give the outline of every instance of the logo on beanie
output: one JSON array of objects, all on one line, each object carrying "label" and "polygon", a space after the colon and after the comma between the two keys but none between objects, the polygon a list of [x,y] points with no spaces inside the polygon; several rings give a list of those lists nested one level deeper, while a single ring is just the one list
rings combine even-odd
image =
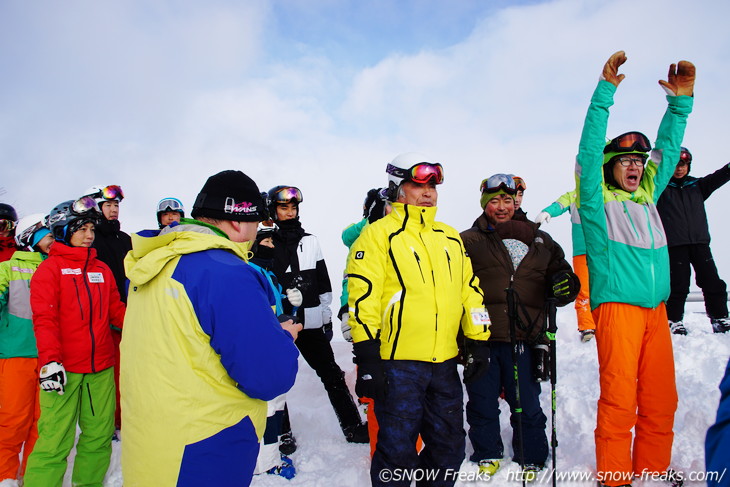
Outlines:
[{"label": "logo on beanie", "polygon": [[225,203],[224,212],[234,214],[245,214],[256,213],[258,210],[257,206],[250,202],[245,202],[235,203],[234,199],[230,197],[227,197]]}]

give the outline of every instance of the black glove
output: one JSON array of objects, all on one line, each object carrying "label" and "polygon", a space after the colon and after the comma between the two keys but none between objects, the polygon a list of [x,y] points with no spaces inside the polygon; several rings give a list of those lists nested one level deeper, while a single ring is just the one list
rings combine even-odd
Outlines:
[{"label": "black glove", "polygon": [[372,339],[353,344],[354,362],[357,366],[357,376],[355,388],[355,392],[359,398],[367,397],[376,400],[384,395],[386,384],[385,376],[383,371],[382,362],[380,355],[380,339]]},{"label": "black glove", "polygon": [[554,275],[552,279],[552,295],[562,304],[566,304],[575,300],[580,289],[580,282],[577,276],[573,272],[563,271]]},{"label": "black glove", "polygon": [[490,345],[485,341],[466,338],[464,341],[465,353],[464,357],[465,363],[463,378],[465,384],[472,383],[481,377],[487,372],[490,362]]},{"label": "black glove", "polygon": [[326,339],[331,342],[333,335],[332,323],[330,321],[329,323],[325,323],[322,327],[323,331],[324,334]]}]

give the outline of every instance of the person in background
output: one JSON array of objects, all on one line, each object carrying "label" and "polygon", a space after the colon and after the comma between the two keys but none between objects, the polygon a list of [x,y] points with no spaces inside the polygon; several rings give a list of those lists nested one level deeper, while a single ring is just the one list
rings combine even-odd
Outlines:
[{"label": "person in background", "polygon": [[[565,258],[563,250],[550,236],[531,221],[514,219],[515,210],[514,199],[518,191],[512,176],[504,174],[496,174],[482,181],[480,203],[482,211],[471,228],[460,234],[484,295],[491,322],[489,345],[490,366],[485,375],[475,380],[464,380],[469,397],[466,410],[470,437],[474,450],[469,460],[478,463],[481,472],[492,477],[499,468],[505,453],[501,438],[499,398],[502,391],[511,411],[513,461],[521,465],[524,480],[533,481],[544,466],[548,455],[548,443],[545,431],[547,419],[540,405],[541,380],[546,380],[548,349],[549,340],[546,335],[546,299],[553,297],[561,307],[575,300],[580,284]],[[510,323],[508,288],[513,292],[517,304],[515,323]],[[516,340],[518,381],[516,381],[512,339]],[[532,377],[538,365],[542,368]],[[517,425],[521,420],[521,433]],[[512,338],[512,326],[516,334]]]},{"label": "person in background", "polygon": [[81,430],[76,448],[72,478],[73,485],[102,485],[111,457],[111,437],[114,431],[115,386],[113,370],[116,364],[111,326],[122,328],[125,311],[110,268],[96,257],[96,250],[92,248],[95,224],[101,216],[98,212],[96,203],[90,196],[60,203],[49,212],[48,225],[55,241],[50,248],[49,257],[40,264],[32,277],[30,300],[40,368],[40,417],[38,421],[38,439],[28,461],[24,483],[25,487],[61,487],[67,466],[67,459],[74,445],[77,427]]},{"label": "person in background", "polygon": [[513,219],[520,221],[526,221],[527,217],[526,213],[522,208],[522,203],[524,192],[526,189],[526,184],[523,178],[516,176],[512,174],[507,175],[512,177],[514,181],[517,192],[513,197],[514,203],[514,210],[515,208]]},{"label": "person in background", "polygon": [[[344,373],[336,362],[330,343],[332,336],[332,313],[330,307],[332,296],[331,283],[317,237],[304,231],[299,218],[299,209],[303,199],[301,191],[294,186],[280,185],[270,189],[268,193],[269,213],[279,229],[273,233],[274,253],[274,272],[283,288],[288,289],[298,288],[303,294],[303,304],[295,310],[291,303],[284,303],[284,313],[293,315],[304,327],[296,343],[304,359],[317,374],[324,386],[346,440],[352,443],[368,443],[367,424],[363,423],[356,405],[344,379]],[[293,434],[287,428],[289,421],[285,417],[284,425],[286,442],[295,442]]]},{"label": "person in background", "polygon": [[122,469],[125,485],[178,486],[242,486],[250,484],[266,422],[267,402],[288,391],[295,382],[299,354],[293,342],[302,327],[288,320],[280,324],[271,309],[271,289],[264,276],[247,263],[250,247],[255,239],[258,222],[264,218],[265,206],[256,183],[241,171],[225,170],[208,178],[194,202],[191,219],[182,219],[180,224],[163,228],[157,236],[133,235],[133,248],[125,262],[131,282],[124,338],[121,344],[122,362],[121,376],[124,435],[122,442]]},{"label": "person in background", "polygon": [[[349,297],[348,301],[354,357],[357,368],[356,390],[358,397],[372,398],[379,426],[377,443],[370,470],[372,486],[410,486],[410,477],[394,478],[389,473],[409,471],[412,475],[428,475],[433,485],[453,485],[456,478],[447,474],[449,470],[458,471],[464,458],[465,436],[463,425],[463,391],[457,368],[457,335],[462,328],[467,344],[467,361],[466,376],[479,376],[488,368],[489,350],[485,342],[489,337],[489,321],[484,305],[484,298],[458,233],[455,229],[436,220],[438,192],[436,186],[443,182],[443,167],[419,153],[405,153],[396,157],[386,168],[389,181],[387,193],[393,209],[388,215],[366,226],[351,248],[347,269]],[[419,453],[415,448],[419,433],[425,446]]]},{"label": "person in background", "polygon": [[[44,225],[45,217],[41,213],[23,217],[18,223],[15,239],[18,249],[8,261],[0,262],[0,426],[0,485],[13,484],[17,486],[24,476],[27,460],[37,439],[37,422],[40,412],[38,400],[38,355],[33,327],[30,300],[30,281],[34,272],[47,255],[54,240],[49,231]],[[22,462],[18,459],[22,449]]]},{"label": "person in background", "polygon": [[160,229],[174,222],[180,222],[181,219],[185,217],[184,208],[183,204],[179,199],[171,197],[160,199],[157,205],[157,221]]},{"label": "person in background", "polygon": [[[93,247],[97,252],[98,259],[107,264],[112,272],[122,300],[125,304],[127,300],[127,289],[124,259],[126,255],[132,248],[130,236],[121,230],[119,218],[120,204],[124,197],[122,189],[119,185],[111,185],[107,186],[97,185],[88,189],[85,194],[95,200],[102,215],[96,226]],[[121,427],[121,411],[120,406],[119,367],[114,368],[116,388],[115,428],[114,439],[118,440]],[[121,340],[121,330],[114,330],[112,337],[114,341],[116,362],[119,363],[119,344]]]},{"label": "person in background", "polygon": [[18,220],[16,211],[11,205],[4,203],[0,203],[0,262],[9,260],[17,249],[15,238],[15,230]]},{"label": "person in background", "polygon": [[688,115],[692,111],[695,66],[686,60],[670,66],[667,79],[658,81],[666,92],[668,106],[661,123],[653,151],[648,138],[640,132],[626,132],[605,143],[609,112],[617,88],[625,76],[617,71],[627,58],[623,51],[617,51],[605,63],[601,77],[591,99],[580,140],[575,173],[578,179],[578,207],[586,243],[588,269],[591,277],[590,297],[596,328],[595,337],[598,355],[600,387],[595,434],[597,478],[604,486],[629,485],[634,477],[648,473],[670,477],[675,473],[669,468],[672,450],[674,417],[678,401],[674,369],[674,359],[665,303],[669,295],[669,264],[666,235],[655,204],[675,170]]},{"label": "person in background", "polygon": [[589,288],[589,278],[586,257],[585,241],[580,221],[580,216],[576,205],[578,200],[576,189],[565,193],[554,202],[542,210],[535,218],[535,223],[541,224],[549,222],[551,218],[561,215],[569,211],[572,225],[573,270],[580,280],[580,290],[575,301],[575,307],[577,318],[577,323],[582,342],[589,342],[595,336],[595,323],[591,312]]},{"label": "person in background", "polygon": [[683,322],[685,302],[689,293],[691,267],[694,271],[697,285],[702,289],[707,315],[710,319],[713,332],[724,333],[730,330],[730,322],[727,303],[728,298],[726,284],[720,277],[710,247],[710,235],[704,201],[714,192],[730,180],[730,164],[725,164],[715,172],[700,178],[689,176],[693,155],[683,146],[673,176],[656,204],[666,233],[669,251],[671,290],[667,304],[667,312],[670,328],[673,334],[686,335],[687,330]]}]

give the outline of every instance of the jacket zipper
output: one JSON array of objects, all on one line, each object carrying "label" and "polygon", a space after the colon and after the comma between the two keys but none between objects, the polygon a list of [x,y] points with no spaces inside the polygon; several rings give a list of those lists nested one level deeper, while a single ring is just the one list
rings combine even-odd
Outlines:
[{"label": "jacket zipper", "polygon": [[93,298],[90,286],[89,286],[87,273],[90,255],[90,249],[87,249],[87,256],[82,275],[89,299],[89,329],[91,341],[91,368],[93,373],[96,373],[95,364],[95,337],[93,327]]},{"label": "jacket zipper", "polygon": [[421,265],[420,258],[417,253],[413,247],[411,247],[411,249],[413,253],[419,269],[419,271],[421,275],[423,283],[425,284],[425,278]]}]

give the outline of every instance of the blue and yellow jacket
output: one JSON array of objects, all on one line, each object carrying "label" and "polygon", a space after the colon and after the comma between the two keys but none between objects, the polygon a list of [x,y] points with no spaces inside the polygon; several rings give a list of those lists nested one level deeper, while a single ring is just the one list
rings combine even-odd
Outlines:
[{"label": "blue and yellow jacket", "polygon": [[246,263],[248,245],[234,243],[215,228],[193,220],[183,220],[183,224],[165,229],[156,237],[133,236],[133,248],[124,261],[130,282],[127,312],[121,349],[121,391],[124,428],[122,463],[125,485],[190,485],[189,472],[199,473],[201,468],[217,472],[215,482],[236,486],[234,479],[247,459],[235,457],[243,444],[257,441],[264,432],[267,408],[266,401],[288,391],[295,382],[298,353],[290,334],[283,330],[271,309],[266,278]]},{"label": "blue and yellow jacket", "polygon": [[467,337],[478,340],[488,340],[489,333],[483,294],[458,232],[448,225],[435,221],[437,207],[422,207],[393,203],[393,211],[381,219],[366,226],[351,248],[347,269],[349,294],[348,302],[353,341],[359,342],[379,337],[381,344],[381,358],[388,360],[414,360],[440,363],[455,357],[458,352],[456,336],[461,325]]},{"label": "blue and yellow jacket", "polygon": [[616,87],[609,82],[601,80],[594,92],[583,127],[576,165],[576,176],[579,198],[578,206],[586,244],[590,281],[590,297],[592,310],[605,302],[617,302],[648,308],[655,308],[669,297],[670,287],[667,241],[656,203],[673,174],[678,160],[687,118],[692,109],[693,98],[688,96],[667,96],[668,106],[659,128],[655,146],[646,165],[639,188],[633,194],[607,184],[603,178],[604,147],[609,113]]}]

